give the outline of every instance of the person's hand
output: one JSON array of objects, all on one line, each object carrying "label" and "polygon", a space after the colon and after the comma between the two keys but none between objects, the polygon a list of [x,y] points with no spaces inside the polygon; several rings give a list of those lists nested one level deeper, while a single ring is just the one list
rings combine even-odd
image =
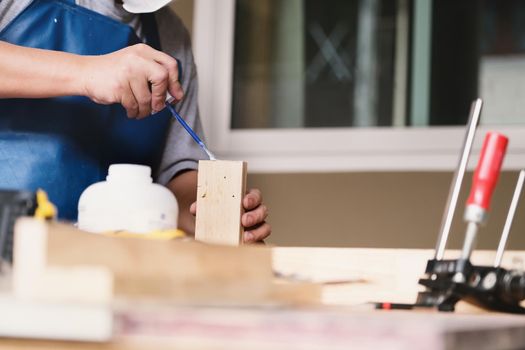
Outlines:
[{"label": "person's hand", "polygon": [[257,189],[252,189],[247,192],[242,201],[245,212],[241,218],[241,223],[244,227],[244,231],[243,242],[246,243],[261,242],[271,234],[271,226],[265,221],[268,216],[268,208],[263,204],[261,191]]},{"label": "person's hand", "polygon": [[175,103],[183,99],[183,91],[179,81],[177,60],[166,54],[156,50],[144,44],[137,44],[106,55],[96,56],[85,56],[80,75],[83,80],[84,94],[97,103],[104,104],[120,103],[127,111],[129,118],[142,118],[162,110],[165,105],[167,91],[175,98]]},{"label": "person's hand", "polygon": [[[271,234],[271,226],[265,221],[268,216],[268,209],[263,203],[261,191],[257,189],[252,189],[247,192],[242,201],[245,212],[241,218],[241,223],[244,229],[243,243],[250,243],[261,242]],[[195,216],[197,209],[195,201],[190,208],[190,212]]]}]

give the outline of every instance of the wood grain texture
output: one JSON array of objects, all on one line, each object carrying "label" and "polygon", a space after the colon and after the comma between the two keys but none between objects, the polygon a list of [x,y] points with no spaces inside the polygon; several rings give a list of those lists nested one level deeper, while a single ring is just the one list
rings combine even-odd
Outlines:
[{"label": "wood grain texture", "polygon": [[[320,299],[320,286],[313,284],[295,284],[283,285],[274,283],[270,247],[251,245],[236,247],[204,244],[199,242],[178,240],[164,241],[135,238],[123,238],[83,232],[70,225],[54,222],[49,223],[29,218],[18,220],[15,230],[16,247],[15,251],[17,263],[14,270],[13,279],[19,290],[31,291],[31,296],[40,295],[45,292],[44,296],[65,298],[68,291],[77,291],[80,286],[95,293],[85,285],[93,282],[95,288],[95,280],[88,278],[81,285],[64,288],[58,282],[54,287],[45,285],[46,289],[35,288],[42,284],[37,282],[44,276],[43,282],[56,281],[60,277],[61,281],[76,281],[79,270],[82,277],[92,270],[109,270],[113,277],[113,288],[115,297],[157,299],[186,304],[227,305],[302,304],[318,303]],[[74,293],[75,300],[85,300],[89,295]],[[100,298],[107,295],[104,288],[100,294]]]},{"label": "wood grain texture", "polygon": [[[433,256],[432,250],[411,250],[324,248],[271,248],[273,267],[279,274],[313,282],[352,281],[347,284],[328,285],[324,287],[328,293],[323,295],[324,306],[292,308],[288,307],[197,307],[157,300],[121,302],[115,306],[115,335],[110,343],[54,342],[0,339],[0,349],[92,349],[123,350],[154,349],[159,350],[176,348],[195,349],[412,349],[446,350],[461,349],[525,349],[525,319],[519,316],[459,309],[457,313],[439,313],[431,310],[397,311],[378,311],[364,305],[354,305],[374,299],[411,302],[417,292],[417,279],[421,276],[427,259]],[[106,261],[117,271],[126,269],[134,279],[133,272],[153,274],[155,264],[165,277],[169,272],[168,255],[186,254],[172,247],[163,253],[153,242],[131,239],[128,248],[115,246],[129,243],[116,238],[91,235],[80,238],[80,231],[53,223],[48,250],[55,264],[70,266],[89,260],[91,264]],[[253,254],[248,246],[234,248],[198,244],[188,246],[192,254],[213,255],[212,263],[219,264],[226,256],[214,254],[213,249],[232,255],[238,250]],[[525,258],[524,251],[508,251],[504,258],[503,267],[519,269]],[[476,264],[491,264],[494,259],[494,251],[476,251],[472,257]],[[447,258],[456,258],[459,251],[447,251]],[[206,252],[198,249],[198,245],[215,248]],[[250,264],[242,263],[238,268],[251,268]],[[240,294],[253,293],[255,290],[245,290]],[[273,279],[267,272],[264,278]],[[267,253],[270,248],[266,247],[262,251]],[[164,262],[159,266],[160,255]]]},{"label": "wood grain texture", "polygon": [[243,213],[242,199],[246,190],[246,185],[247,163],[240,161],[227,161],[199,161],[197,197],[197,210],[195,236],[196,240],[208,243],[230,245],[239,245],[242,241],[243,227],[241,223],[241,217]]},{"label": "wood grain texture", "polygon": [[[434,250],[428,249],[387,249],[365,248],[326,248],[304,247],[277,247],[272,249],[272,261],[274,270],[281,276],[289,276],[304,282],[323,283],[322,303],[328,305],[348,305],[352,306],[375,301],[384,301],[402,303],[413,303],[416,299],[417,293],[424,288],[418,284],[418,280],[423,276],[427,261],[434,257]],[[503,268],[522,270],[525,263],[525,251],[506,251],[502,263]],[[490,266],[494,263],[495,251],[475,250],[472,259],[473,264]],[[461,251],[455,250],[447,250],[444,258],[455,259],[459,257]],[[470,312],[474,311],[473,307],[461,301],[458,305],[458,311],[466,310]]]},{"label": "wood grain texture", "polygon": [[273,303],[270,296],[274,288],[272,282],[271,252],[269,248],[250,246],[234,247],[209,245],[191,241],[162,241],[128,238],[109,237],[81,232],[70,226],[50,223],[47,244],[47,262],[51,266],[74,267],[80,265],[106,266],[114,275],[116,295],[124,295],[128,297],[153,297],[188,303],[201,303],[238,304],[263,302],[262,298]]}]

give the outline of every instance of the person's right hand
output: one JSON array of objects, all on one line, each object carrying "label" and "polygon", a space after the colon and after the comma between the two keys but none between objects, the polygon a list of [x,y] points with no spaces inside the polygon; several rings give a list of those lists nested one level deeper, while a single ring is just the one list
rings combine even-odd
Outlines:
[{"label": "person's right hand", "polygon": [[127,112],[129,118],[143,118],[163,109],[165,105],[166,93],[169,92],[175,99],[175,103],[183,99],[183,91],[179,81],[177,60],[166,54],[156,50],[144,44],[137,44],[106,55],[96,56],[86,56],[81,72],[84,94],[96,103],[104,104],[121,103]]}]

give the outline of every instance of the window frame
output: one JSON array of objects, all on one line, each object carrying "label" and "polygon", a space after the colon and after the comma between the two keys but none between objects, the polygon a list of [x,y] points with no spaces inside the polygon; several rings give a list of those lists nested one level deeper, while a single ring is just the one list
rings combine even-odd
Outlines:
[{"label": "window frame", "polygon": [[[252,173],[336,172],[357,171],[450,171],[456,167],[465,132],[465,127],[394,127],[348,128],[260,129],[231,130],[233,67],[233,50],[235,11],[235,0],[194,0],[194,53],[199,72],[199,104],[208,147],[222,159],[242,159],[248,162]],[[507,126],[491,125],[479,127],[471,158],[470,169],[476,161],[485,132],[492,129],[501,132],[511,138],[504,168],[508,170],[525,168],[525,126]]]}]

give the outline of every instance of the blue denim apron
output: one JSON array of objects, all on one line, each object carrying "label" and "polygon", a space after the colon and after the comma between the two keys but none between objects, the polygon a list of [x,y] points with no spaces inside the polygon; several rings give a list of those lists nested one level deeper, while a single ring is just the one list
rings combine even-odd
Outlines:
[{"label": "blue denim apron", "polygon": [[[155,169],[163,150],[170,117],[166,109],[152,117],[139,120],[128,120],[125,110],[119,105],[102,106],[95,103],[85,97],[74,96],[45,99],[0,99],[0,188],[26,190],[44,189],[58,208],[60,219],[76,220],[78,199],[82,191],[91,184],[103,180],[110,163],[129,163],[149,165]],[[99,55],[109,53],[140,42],[132,28],[112,19],[76,5],[72,0],[35,0],[0,33],[0,40],[22,46],[62,51],[84,55]],[[159,42],[154,19],[152,15],[141,17],[148,45],[158,48]]]}]

